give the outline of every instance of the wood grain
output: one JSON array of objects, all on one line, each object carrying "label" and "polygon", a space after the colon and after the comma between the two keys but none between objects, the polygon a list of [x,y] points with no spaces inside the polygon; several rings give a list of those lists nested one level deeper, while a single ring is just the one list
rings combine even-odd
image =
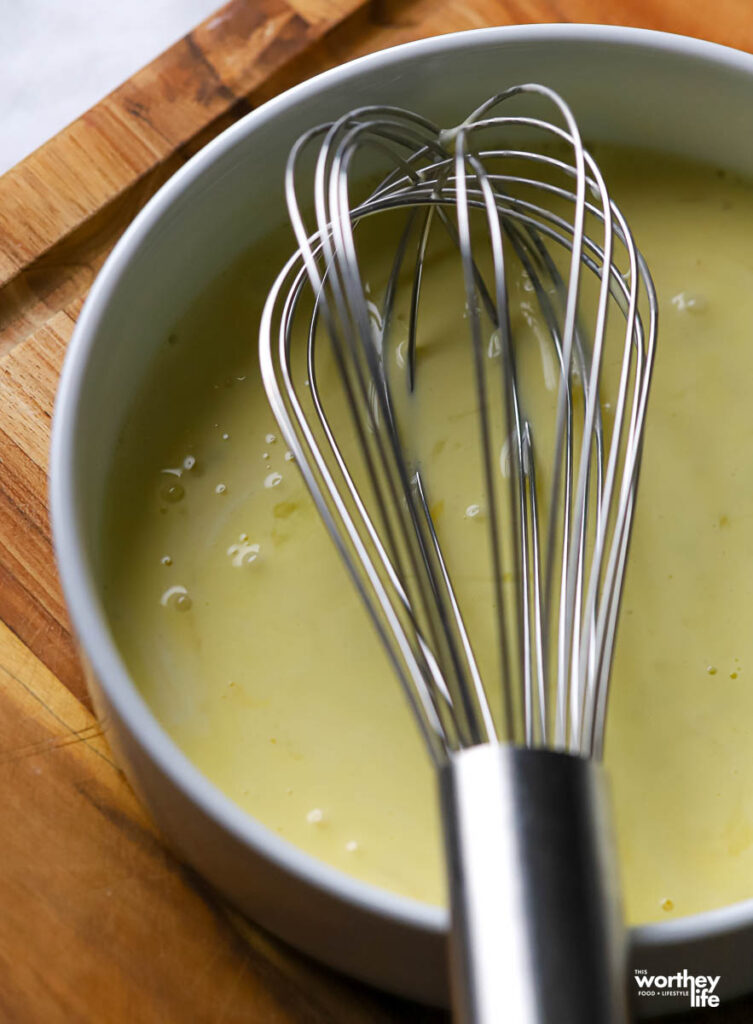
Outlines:
[{"label": "wood grain", "polygon": [[394,1001],[366,994],[273,943],[250,924],[238,925],[205,884],[168,852],[114,764],[95,717],[0,623],[0,789],[3,801],[2,870],[0,874],[0,1020],[10,1022],[137,1021],[141,1024],[171,1021],[274,1021],[280,1024],[361,1021],[377,1024],[393,1019]]},{"label": "wood grain", "polygon": [[234,0],[0,179],[0,335],[5,349],[86,289],[118,235],[148,197],[194,152],[255,104],[254,91],[345,20],[364,9],[364,0],[337,0],[330,4],[313,4],[311,10],[284,0]]},{"label": "wood grain", "polygon": [[[201,881],[169,853],[128,788],[90,711],[54,567],[47,516],[46,483],[51,412],[60,366],[85,294],[111,247],[142,204],[185,160],[236,118],[286,87],[339,62],[400,42],[454,30],[520,22],[579,21],[634,25],[689,34],[753,50],[753,15],[749,0],[719,0],[712,6],[675,0],[321,0],[234,0],[0,180],[0,800],[2,805],[0,895],[0,1020],[12,1022],[245,1022],[382,1024],[387,1021],[438,1022],[444,1015],[388,998],[326,971],[273,940],[223,906]],[[753,999],[706,1013],[672,1019],[679,1024],[741,1024],[753,1020]]]}]

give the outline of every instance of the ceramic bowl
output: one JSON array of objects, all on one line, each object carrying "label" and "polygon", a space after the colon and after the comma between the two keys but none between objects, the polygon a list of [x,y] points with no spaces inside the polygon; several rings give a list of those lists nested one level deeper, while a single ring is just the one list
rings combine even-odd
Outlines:
[{"label": "ceramic bowl", "polygon": [[[160,828],[182,855],[237,906],[284,939],[333,966],[394,992],[439,1004],[446,999],[444,952],[447,917],[443,910],[406,899],[350,878],[300,851],[235,806],[190,763],[157,722],[133,682],[113,640],[102,601],[98,546],[107,473],[128,406],[162,339],[199,290],[255,240],[283,219],[282,170],[291,144],[303,130],[358,105],[379,102],[406,106],[451,125],[482,99],[516,82],[542,81],[560,91],[572,106],[587,138],[652,147],[714,162],[753,177],[753,56],[684,37],[613,27],[547,25],[494,28],[430,39],[371,55],[307,81],[248,115],[201,151],[160,190],[124,234],[98,277],[76,327],[63,372],[55,411],[51,465],[51,506],[55,546],[64,592],[86,667],[93,701],[117,756]],[[753,987],[753,904],[752,900],[710,912],[632,930],[634,965],[662,975],[681,970],[722,976],[719,988],[726,997]],[[659,1000],[642,1000],[641,1012],[662,1010]]]}]

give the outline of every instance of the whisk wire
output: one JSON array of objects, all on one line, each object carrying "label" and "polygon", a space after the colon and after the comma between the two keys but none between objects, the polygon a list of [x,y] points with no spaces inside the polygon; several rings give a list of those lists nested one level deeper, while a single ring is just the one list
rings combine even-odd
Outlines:
[{"label": "whisk wire", "polygon": [[[419,115],[386,106],[365,107],[307,133],[293,147],[285,174],[285,193],[298,249],[279,276],[263,314],[260,350],[263,377],[278,421],[407,691],[432,755],[439,763],[454,749],[498,739],[600,756],[615,634],[631,528],[656,330],[656,298],[646,266],[567,105],[549,88],[531,84],[508,89],[483,104],[455,129],[442,131]],[[467,307],[470,364],[480,451],[499,686],[490,687],[432,511],[431,491],[404,410],[421,399],[419,344],[429,257],[438,228],[448,245],[457,252]],[[517,362],[519,344],[509,308],[515,262],[536,304],[535,331],[556,373],[556,402],[547,474],[536,472],[548,445],[541,446],[526,407]],[[405,216],[379,302],[368,298],[358,240],[368,221]],[[622,353],[607,438],[602,414],[605,350],[615,332],[608,330],[611,310],[624,318]],[[510,100],[527,96],[553,104],[564,125],[506,112]],[[409,274],[407,332],[402,356],[390,349],[404,274]],[[568,157],[507,143],[514,132],[540,134],[567,149]],[[363,153],[386,169],[357,202],[352,198]],[[300,187],[312,177],[300,170],[313,150],[314,230],[306,226]],[[340,405],[331,412],[332,371],[320,375],[318,336],[328,336]],[[483,317],[491,325],[499,359],[485,352]],[[352,426],[345,446],[336,440],[343,407]],[[394,391],[394,365],[404,368],[404,388]],[[616,264],[615,246],[627,257],[624,276]],[[506,438],[498,460],[495,450],[500,429]],[[545,476],[549,497],[543,507],[539,497]],[[303,365],[309,389],[302,389],[298,364]],[[594,305],[586,302],[595,282]]]}]

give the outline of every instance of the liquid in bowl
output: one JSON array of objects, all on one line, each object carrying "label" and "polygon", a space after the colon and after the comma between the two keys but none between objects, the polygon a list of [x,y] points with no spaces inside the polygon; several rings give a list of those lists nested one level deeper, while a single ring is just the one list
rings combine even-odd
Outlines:
[{"label": "liquid in bowl", "polygon": [[[432,773],[402,695],[267,409],[255,362],[257,321],[267,289],[287,250],[254,250],[213,284],[166,338],[150,380],[133,408],[114,463],[106,536],[106,598],[112,629],[130,671],[160,722],[199,768],[245,810],[309,853],[366,881],[427,902],[443,902],[443,871]],[[749,625],[753,594],[747,570],[753,554],[753,482],[745,472],[744,455],[753,445],[753,424],[745,385],[753,376],[753,353],[745,332],[753,317],[753,193],[750,186],[716,170],[654,155],[600,149],[596,155],[653,271],[660,298],[660,336],[630,566],[619,634],[606,746],[628,920],[642,924],[726,905],[753,895],[753,778],[744,725],[753,709],[753,645]],[[472,538],[481,508],[463,483],[464,452],[450,430],[436,457],[459,485],[440,513],[455,520],[458,535]],[[425,329],[439,337],[452,321],[439,309],[424,319]]]}]

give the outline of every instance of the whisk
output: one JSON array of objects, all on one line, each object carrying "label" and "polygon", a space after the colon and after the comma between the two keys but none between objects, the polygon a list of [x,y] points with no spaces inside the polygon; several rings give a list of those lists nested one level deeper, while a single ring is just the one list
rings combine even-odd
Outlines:
[{"label": "whisk", "polygon": [[[452,999],[459,1019],[483,1022],[615,1022],[625,1019],[625,949],[601,761],[611,665],[631,531],[657,325],[656,298],[650,274],[565,101],[546,86],[525,83],[493,97],[448,131],[415,113],[387,106],[366,106],[306,133],[292,146],[284,188],[297,247],[269,293],[260,328],[261,371],[276,419],[399,676],[438,773],[450,886]],[[436,400],[433,375],[452,348],[448,393],[478,437],[477,483],[484,500],[474,505],[490,582],[485,595],[473,599],[457,530],[446,524],[438,497],[446,486],[422,440],[422,417]],[[438,265],[453,259],[464,307],[451,347],[435,346],[421,327],[427,304],[441,301],[445,278],[431,291]],[[365,279],[376,263],[374,289]]]}]

